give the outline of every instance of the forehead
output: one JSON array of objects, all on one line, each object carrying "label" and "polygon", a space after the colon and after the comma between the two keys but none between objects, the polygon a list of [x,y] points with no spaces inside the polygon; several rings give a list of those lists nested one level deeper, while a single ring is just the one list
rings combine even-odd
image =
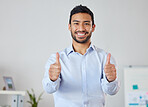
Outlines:
[{"label": "forehead", "polygon": [[85,13],[77,13],[73,15],[72,14],[72,18],[71,21],[75,20],[82,21],[92,21],[91,16],[89,14]]}]

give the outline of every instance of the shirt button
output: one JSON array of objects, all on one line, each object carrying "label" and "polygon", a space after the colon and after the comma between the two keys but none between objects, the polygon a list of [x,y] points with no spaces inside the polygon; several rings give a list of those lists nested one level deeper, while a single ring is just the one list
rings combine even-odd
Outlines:
[{"label": "shirt button", "polygon": [[89,107],[87,106],[89,102],[87,101],[85,102],[84,103],[84,107]]}]

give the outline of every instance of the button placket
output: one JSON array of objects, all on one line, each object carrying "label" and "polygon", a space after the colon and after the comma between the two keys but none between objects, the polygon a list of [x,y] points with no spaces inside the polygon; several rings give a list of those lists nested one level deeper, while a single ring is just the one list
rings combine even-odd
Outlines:
[{"label": "button placket", "polygon": [[82,74],[83,88],[83,99],[84,97],[83,101],[84,107],[87,107],[87,102],[86,104],[87,100],[87,80],[86,67],[86,57],[87,56],[83,55],[82,62]]}]

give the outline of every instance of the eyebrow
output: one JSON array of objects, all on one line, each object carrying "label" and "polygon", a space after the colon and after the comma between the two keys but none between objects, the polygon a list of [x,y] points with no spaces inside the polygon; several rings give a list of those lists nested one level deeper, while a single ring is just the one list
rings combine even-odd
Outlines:
[{"label": "eyebrow", "polygon": [[81,21],[75,20],[72,21],[75,22],[79,22]]},{"label": "eyebrow", "polygon": [[83,21],[85,22],[89,22],[90,23],[92,21]]},{"label": "eyebrow", "polygon": [[[79,22],[81,21],[75,20],[72,21],[75,22]],[[85,22],[89,22],[90,24],[90,21],[83,21]]]}]

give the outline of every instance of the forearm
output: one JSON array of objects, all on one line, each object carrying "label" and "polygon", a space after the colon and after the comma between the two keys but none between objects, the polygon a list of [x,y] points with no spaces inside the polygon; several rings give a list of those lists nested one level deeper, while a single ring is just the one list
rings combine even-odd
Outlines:
[{"label": "forearm", "polygon": [[[43,86],[44,90],[48,93],[53,93],[57,91],[60,85],[60,81],[61,81],[60,77],[59,73],[60,75],[61,70],[59,66],[60,66],[59,58],[59,54],[58,53],[56,54],[51,55],[51,56],[48,60],[45,66],[45,72],[44,77],[42,81]],[[55,77],[53,78],[50,77]],[[51,81],[52,80],[54,81]]]},{"label": "forearm", "polygon": [[118,80],[119,79],[117,79],[112,82],[108,82],[107,79],[102,79],[102,83],[101,83],[103,91],[105,91],[103,92],[110,95],[114,95],[119,91],[120,85],[120,84]]},{"label": "forearm", "polygon": [[42,81],[42,83],[43,87],[46,92],[51,94],[52,93],[56,92],[58,89],[60,85],[60,81],[61,81],[60,77],[55,81],[54,82],[50,80],[48,74],[47,76],[45,72],[45,75]]},{"label": "forearm", "polygon": [[110,53],[110,56],[108,53],[105,58],[104,64],[103,65],[103,69],[102,74],[103,72],[103,78],[101,79],[101,83],[102,89],[104,92],[105,93],[111,95],[112,95],[116,94],[119,90],[120,85],[119,83],[118,76],[116,70],[116,63],[113,57],[112,58]]}]

